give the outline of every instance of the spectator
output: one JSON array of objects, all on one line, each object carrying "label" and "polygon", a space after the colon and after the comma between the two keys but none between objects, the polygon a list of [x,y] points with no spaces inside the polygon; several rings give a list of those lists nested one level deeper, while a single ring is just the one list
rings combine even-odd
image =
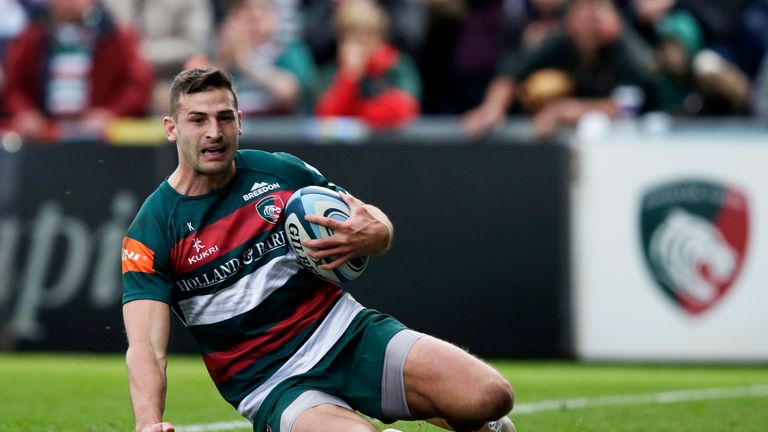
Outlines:
[{"label": "spectator", "polygon": [[[0,8],[3,12],[0,16],[0,59],[4,58],[6,47],[11,40],[26,27],[28,20],[28,14],[24,4],[18,0],[0,0]],[[5,75],[3,62],[0,60],[0,118],[5,117],[5,109],[2,102],[4,101]]]},{"label": "spectator", "polygon": [[485,90],[494,77],[500,61],[515,62],[515,58],[524,48],[531,48],[559,29],[562,11],[567,0],[425,0],[428,19],[427,31],[422,54],[418,59],[421,76],[430,78],[424,81],[422,105],[424,114],[458,114],[478,105],[482,100]]},{"label": "spectator", "polygon": [[629,15],[630,23],[649,44],[655,47],[660,46],[658,27],[668,16],[673,20],[683,20],[697,27],[696,33],[701,33],[702,43],[713,50],[728,62],[732,63],[751,78],[757,73],[760,59],[768,47],[768,0],[756,0],[712,3],[707,0],[693,4],[685,0],[632,0]]},{"label": "spectator", "polygon": [[642,37],[649,46],[656,47],[659,45],[659,40],[658,29],[659,23],[672,13],[679,13],[690,14],[676,7],[677,0],[629,0],[629,4],[626,11],[627,21],[640,37]]},{"label": "spectator", "polygon": [[749,79],[735,66],[711,50],[703,50],[704,43],[702,33],[694,17],[684,10],[674,11],[659,19],[656,25],[657,41],[656,54],[661,75],[656,95],[657,108],[679,115],[707,115],[738,114],[746,111],[749,95]]},{"label": "spectator", "polygon": [[213,18],[210,0],[169,0],[157,1],[135,0],[101,0],[120,22],[137,28],[141,37],[141,53],[153,66],[155,73],[155,84],[153,93],[152,112],[165,114],[169,110],[167,96],[173,77],[182,70],[185,63],[190,57],[207,52],[208,45],[213,38]]},{"label": "spectator", "polygon": [[502,70],[491,84],[481,105],[465,114],[462,120],[462,127],[467,134],[476,135],[498,125],[504,120],[507,110],[526,86],[526,80],[538,71],[556,69],[569,76],[573,86],[562,86],[566,89],[572,87],[574,94],[545,104],[535,115],[534,122],[537,134],[544,136],[555,132],[560,125],[574,125],[584,113],[594,110],[603,111],[610,115],[619,115],[618,107],[611,96],[618,86],[637,86],[649,95],[655,79],[649,50],[631,32],[623,31],[621,18],[611,0],[573,0],[566,14],[563,34],[550,38],[539,47],[526,53],[521,61]]},{"label": "spectator", "polygon": [[[478,103],[487,84],[493,76],[497,55],[504,45],[503,37],[504,17],[504,0],[459,1],[441,0],[427,0],[426,5],[428,26],[425,37],[423,53],[418,59],[421,75],[432,79],[424,81],[422,107],[425,113],[436,114],[454,114]],[[448,87],[452,91],[445,91]]]},{"label": "spectator", "polygon": [[320,116],[351,116],[360,118],[371,127],[379,129],[402,126],[415,118],[419,111],[420,79],[411,58],[383,40],[387,27],[387,17],[385,11],[373,2],[366,0],[348,0],[338,7],[335,17],[339,49],[337,63],[327,65],[321,77],[320,84],[321,93],[316,105],[316,114]]},{"label": "spectator", "polygon": [[[640,19],[648,27],[653,29],[653,33],[648,33],[648,37],[652,40],[661,77],[658,83],[656,102],[659,109],[677,114],[688,112],[692,114],[700,109],[701,101],[700,95],[694,94],[693,59],[704,47],[704,42],[702,33],[693,17],[685,11],[677,11],[676,13],[659,15],[653,19]],[[645,3],[653,3],[657,0],[635,0],[635,6]],[[666,1],[671,5],[675,1]],[[645,16],[638,12],[639,17]]]},{"label": "spectator", "polygon": [[761,0],[679,0],[680,6],[693,14],[701,24],[704,31],[706,45],[722,57],[733,63],[750,76],[754,76],[761,56],[758,39],[766,37],[766,27],[753,28],[753,24],[760,24],[744,14],[749,10],[750,5],[757,5]]},{"label": "spectator", "polygon": [[[424,40],[426,24],[426,16],[422,0],[379,0],[375,2],[382,8],[390,19],[390,26],[387,36],[389,42],[398,49],[407,53],[413,58],[418,58]],[[350,0],[304,0],[304,39],[309,44],[316,63],[321,64],[329,63],[335,59],[337,49],[333,26],[335,11],[338,6]]]},{"label": "spectator", "polygon": [[24,136],[38,138],[46,136],[53,138],[56,133],[55,126],[63,121],[73,121],[78,133],[101,135],[112,117],[143,115],[149,100],[152,82],[152,67],[140,56],[137,36],[130,29],[117,25],[109,14],[93,0],[49,0],[49,15],[45,21],[32,24],[11,43],[6,55],[7,77],[6,106],[12,118],[12,126]]},{"label": "spectator", "polygon": [[[480,76],[475,72],[475,77],[480,78],[472,81],[482,84],[482,89],[476,89],[470,97],[472,103],[459,106],[455,113],[463,112],[482,102],[483,94],[498,69],[513,69],[517,63],[521,61],[525,52],[536,49],[549,38],[559,34],[562,30],[562,17],[566,4],[566,0],[529,0],[521,12],[516,14],[506,8],[507,12],[503,30],[498,31],[503,37],[502,41],[506,46],[502,49],[496,49],[503,55],[491,56],[482,68],[475,68],[476,71],[482,71]],[[477,58],[477,53],[483,53],[483,45],[487,46],[489,41],[484,42],[480,39],[471,44],[460,42],[459,46],[457,67],[459,71],[468,71],[467,65],[472,65],[465,59]],[[478,29],[474,33],[480,33],[489,26],[477,25]],[[459,82],[465,81],[463,72]],[[498,16],[505,16],[502,11]],[[468,89],[470,86],[461,86]]]},{"label": "spectator", "polygon": [[[277,16],[272,0],[235,0],[230,3],[221,23],[216,40],[215,53],[210,61],[230,73],[237,89],[240,109],[245,116],[268,115],[284,115],[302,111],[303,105],[309,98],[308,94],[314,75],[314,65],[308,48],[300,41],[284,42],[278,39],[276,31]],[[210,63],[206,61],[196,62],[195,66]]]},{"label": "spectator", "polygon": [[[272,4],[277,17],[276,30],[276,36],[278,40],[285,43],[301,39],[301,15],[300,6],[301,0],[272,0]],[[224,18],[232,0],[209,0],[213,12],[214,20],[214,29],[218,29]]]}]

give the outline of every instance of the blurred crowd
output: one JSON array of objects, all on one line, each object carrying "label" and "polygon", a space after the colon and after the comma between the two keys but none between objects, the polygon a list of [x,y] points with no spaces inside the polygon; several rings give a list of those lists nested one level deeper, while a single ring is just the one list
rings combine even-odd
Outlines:
[{"label": "blurred crowd", "polygon": [[654,110],[681,116],[768,116],[768,0],[369,0],[0,0],[0,129],[13,130],[27,138],[54,140],[69,130],[101,136],[113,119],[164,115],[168,109],[168,89],[175,74],[185,68],[210,65],[225,69],[234,78],[244,116],[283,116],[356,117],[375,130],[402,127],[421,115],[456,115],[466,135],[479,135],[501,124],[508,115],[531,116],[536,132],[544,136],[574,124],[587,112],[598,111],[614,117],[629,117]]}]

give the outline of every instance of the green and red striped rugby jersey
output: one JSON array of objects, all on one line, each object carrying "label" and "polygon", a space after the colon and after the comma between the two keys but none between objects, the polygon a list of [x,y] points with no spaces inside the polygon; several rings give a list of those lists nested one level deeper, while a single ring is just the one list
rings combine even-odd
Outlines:
[{"label": "green and red striped rugby jersey", "polygon": [[281,214],[293,191],[305,186],[316,185],[342,190],[325,179],[317,170],[290,154],[240,149],[235,158],[237,168],[235,176],[225,187],[205,195],[191,197],[180,195],[166,181],[147,199],[128,229],[123,242],[123,304],[141,298],[166,302],[194,335],[208,370],[223,397],[249,418],[273,387],[285,379],[308,370],[330,349],[362,307],[338,286],[320,280],[302,268],[287,245]]}]

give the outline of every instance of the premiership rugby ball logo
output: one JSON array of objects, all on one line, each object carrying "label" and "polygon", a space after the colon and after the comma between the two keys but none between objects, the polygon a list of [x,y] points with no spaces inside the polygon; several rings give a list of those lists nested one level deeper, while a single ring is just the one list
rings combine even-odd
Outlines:
[{"label": "premiership rugby ball logo", "polygon": [[277,195],[264,197],[255,204],[256,211],[262,219],[272,224],[277,224],[282,212],[284,205],[282,199]]},{"label": "premiership rugby ball logo", "polygon": [[701,314],[716,305],[728,292],[740,274],[746,253],[749,234],[749,204],[745,195],[736,188],[706,181],[679,181],[658,186],[644,194],[641,207],[641,232],[643,249],[646,262],[652,277],[665,295],[685,311],[693,315]]}]

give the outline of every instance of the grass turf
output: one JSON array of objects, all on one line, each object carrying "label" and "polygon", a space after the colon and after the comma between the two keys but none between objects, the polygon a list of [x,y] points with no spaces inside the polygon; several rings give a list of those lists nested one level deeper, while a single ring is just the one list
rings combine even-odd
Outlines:
[{"label": "grass turf", "polygon": [[[0,359],[0,431],[131,431],[133,424],[123,357],[114,355],[30,354],[1,354]],[[518,404],[530,404],[538,401],[600,396],[653,393],[666,391],[740,387],[757,384],[768,385],[768,368],[756,366],[718,366],[600,365],[563,362],[525,362],[495,361],[494,365],[508,378],[515,388]],[[668,404],[643,403],[575,409],[560,409],[512,416],[520,432],[547,431],[677,432],[696,431],[768,432],[768,396],[685,401]],[[178,426],[221,422],[242,421],[241,417],[219,397],[199,357],[173,356],[169,362],[169,387],[165,417]],[[420,422],[403,422],[390,426],[408,432],[440,430]]]}]

